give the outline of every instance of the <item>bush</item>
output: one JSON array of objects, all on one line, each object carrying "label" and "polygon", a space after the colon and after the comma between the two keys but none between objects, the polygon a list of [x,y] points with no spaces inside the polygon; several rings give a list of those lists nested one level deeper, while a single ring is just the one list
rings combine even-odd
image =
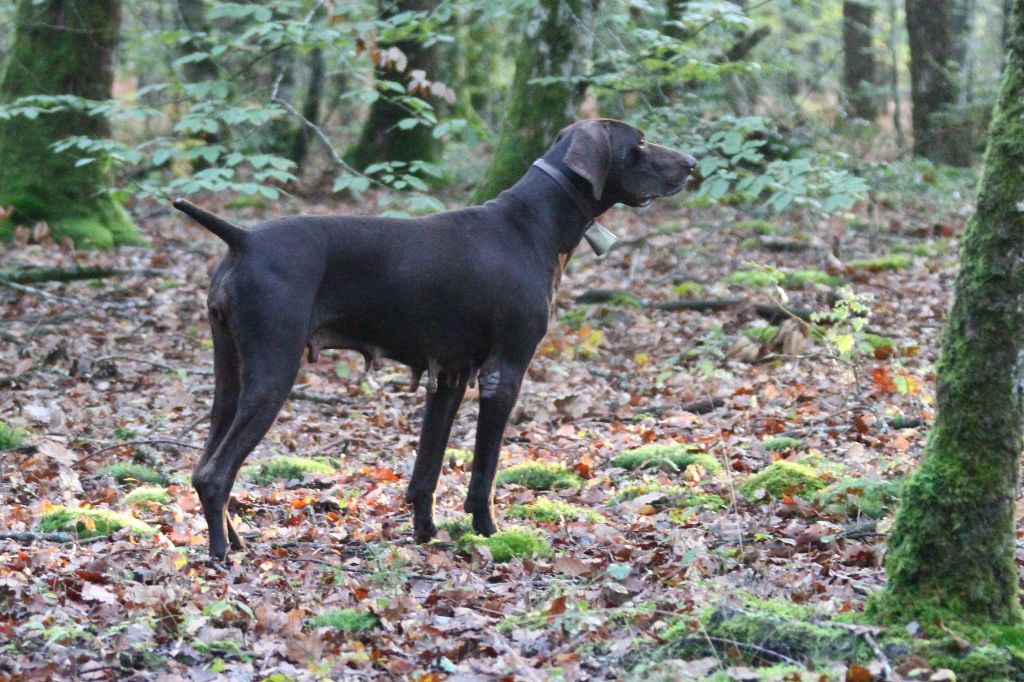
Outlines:
[{"label": "bush", "polygon": [[20,446],[27,434],[25,430],[13,427],[3,422],[0,422],[0,452],[14,449]]}]

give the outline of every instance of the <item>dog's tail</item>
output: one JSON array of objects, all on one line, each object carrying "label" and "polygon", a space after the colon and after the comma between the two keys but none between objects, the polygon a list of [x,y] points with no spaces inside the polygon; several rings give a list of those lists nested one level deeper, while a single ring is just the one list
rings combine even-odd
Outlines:
[{"label": "dog's tail", "polygon": [[172,203],[173,207],[187,215],[225,242],[232,250],[236,250],[242,246],[247,235],[246,230],[228,221],[202,209],[182,198],[177,198]]}]

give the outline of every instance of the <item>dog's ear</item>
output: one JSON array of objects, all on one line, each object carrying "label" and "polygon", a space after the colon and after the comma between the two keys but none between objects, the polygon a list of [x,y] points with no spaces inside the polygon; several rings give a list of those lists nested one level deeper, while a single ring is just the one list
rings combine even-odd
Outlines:
[{"label": "dog's ear", "polygon": [[[563,160],[568,167],[591,183],[594,199],[600,199],[603,193],[611,161],[611,143],[609,131],[603,122],[591,121],[575,125],[569,148]],[[562,134],[569,132],[567,127]]]}]

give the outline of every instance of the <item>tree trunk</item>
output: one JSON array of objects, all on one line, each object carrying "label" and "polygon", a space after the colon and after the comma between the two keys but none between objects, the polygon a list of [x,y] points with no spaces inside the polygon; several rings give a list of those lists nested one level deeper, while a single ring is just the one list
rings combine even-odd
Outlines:
[{"label": "tree trunk", "polygon": [[951,21],[951,0],[906,0],[906,19],[911,57],[912,119],[914,131],[914,152],[935,162],[961,166],[970,165],[970,147],[969,130],[951,119],[950,107],[956,104],[957,97],[953,74],[954,45]]},{"label": "tree trunk", "polygon": [[[185,29],[188,33],[188,37],[179,44],[179,51],[182,57],[195,53],[209,49],[208,35],[209,29],[206,19],[206,8],[203,0],[177,0],[177,5],[179,16]],[[187,82],[192,83],[207,81],[217,77],[217,66],[211,59],[205,59],[197,62],[193,61],[183,64],[183,73]]]},{"label": "tree trunk", "polygon": [[1014,518],[1024,417],[1024,255],[1024,214],[1020,207],[1024,177],[1024,0],[1016,0],[1000,92],[993,116],[976,210],[963,235],[960,271],[956,281],[954,302],[942,342],[942,357],[937,369],[937,416],[918,469],[907,481],[890,540],[887,560],[888,586],[871,604],[876,616],[889,623],[919,619],[928,626],[936,619],[1002,623],[1019,622]]},{"label": "tree trunk", "polygon": [[[501,129],[494,156],[483,183],[474,195],[474,200],[483,201],[493,197],[516,182],[529,166],[552,142],[561,128],[573,121],[585,90],[585,84],[580,82],[591,54],[594,16],[599,0],[539,0],[527,19],[516,64],[516,72],[507,107],[508,112]],[[532,81],[543,78],[556,80],[540,84]]]},{"label": "tree trunk", "polygon": [[[106,193],[112,183],[108,162],[100,158],[76,168],[74,154],[52,152],[50,145],[73,134],[105,139],[110,136],[109,122],[102,117],[71,111],[42,115],[34,119],[18,116],[0,122],[0,206],[14,206],[18,222],[45,221],[56,238],[68,236],[79,246],[109,247],[115,244],[139,242],[139,236],[123,208]],[[85,3],[66,0],[20,0],[15,16],[13,44],[0,85],[0,101],[9,102],[28,95],[73,95],[92,100],[106,100],[111,97],[113,78],[113,56],[119,37],[121,0],[95,0]],[[11,222],[0,223],[0,236],[11,233]]]},{"label": "tree trunk", "polygon": [[[321,48],[317,47],[310,52],[308,60],[309,72],[306,91],[301,114],[306,120],[315,125],[319,124],[321,106],[325,87],[325,77],[323,53]],[[308,125],[301,125],[294,133],[290,155],[291,160],[301,167],[304,163],[308,152],[312,132]]]},{"label": "tree trunk", "polygon": [[874,14],[875,8],[873,3],[860,0],[844,0],[843,5],[843,36],[844,58],[843,83],[845,98],[851,116],[869,120],[874,119],[878,113],[877,104],[872,92],[875,81],[875,59],[872,47]]},{"label": "tree trunk", "polygon": [[[433,137],[431,127],[421,124],[409,129],[402,129],[396,126],[401,120],[416,117],[407,108],[392,99],[396,92],[406,92],[408,79],[414,70],[424,71],[428,78],[437,78],[438,51],[436,43],[426,48],[419,40],[409,39],[390,44],[381,43],[378,47],[381,51],[395,46],[405,55],[407,62],[404,68],[397,68],[402,65],[391,62],[385,67],[378,66],[375,70],[380,96],[372,105],[358,141],[346,154],[346,162],[360,170],[375,162],[386,161],[411,161],[415,160],[436,161],[441,155],[441,141]],[[438,0],[381,0],[380,11],[384,16],[393,16],[405,12],[425,12],[436,8]],[[439,99],[426,95],[418,95],[437,109]]]}]

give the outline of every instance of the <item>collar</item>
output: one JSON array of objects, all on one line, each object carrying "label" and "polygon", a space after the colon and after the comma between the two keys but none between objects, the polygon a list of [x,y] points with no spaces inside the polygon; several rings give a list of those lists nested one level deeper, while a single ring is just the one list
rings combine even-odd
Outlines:
[{"label": "collar", "polygon": [[589,201],[569,179],[565,174],[542,158],[535,161],[532,165],[540,170],[554,180],[569,197],[574,201],[586,222],[584,236],[598,257],[604,256],[611,248],[617,239],[617,237],[597,222]]},{"label": "collar", "polygon": [[582,214],[588,227],[593,223],[595,219],[593,211],[590,204],[579,190],[562,171],[544,160],[543,158],[539,158],[532,164],[537,168],[553,179],[574,202]]}]

